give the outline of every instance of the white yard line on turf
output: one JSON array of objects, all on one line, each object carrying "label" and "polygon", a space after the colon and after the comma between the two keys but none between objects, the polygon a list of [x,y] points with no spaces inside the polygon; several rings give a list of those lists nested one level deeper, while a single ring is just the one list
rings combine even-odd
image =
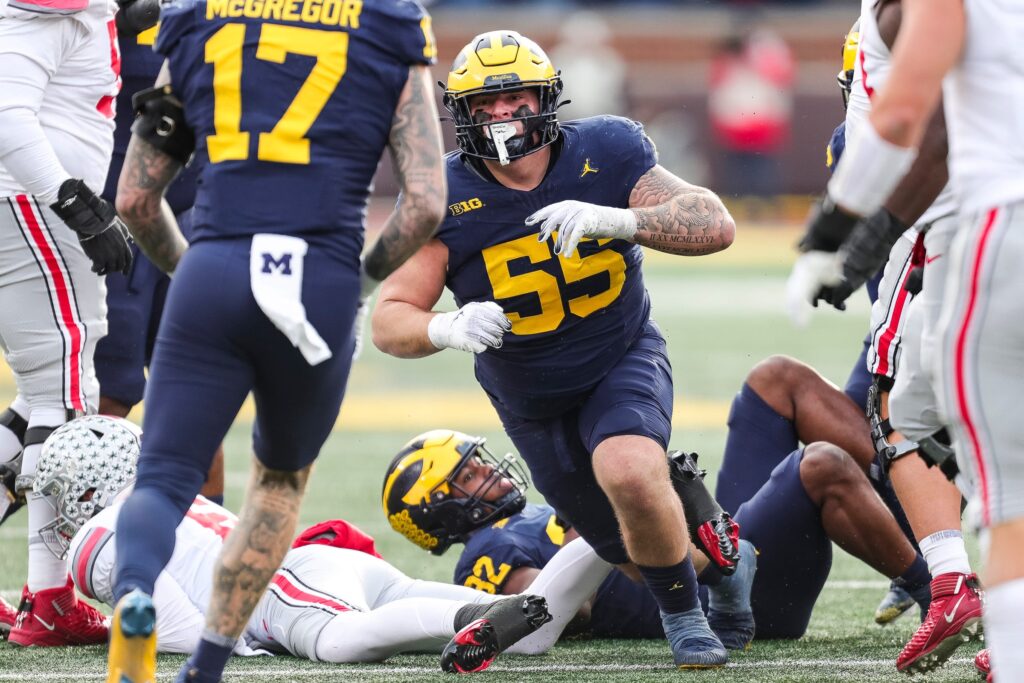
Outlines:
[{"label": "white yard line on turf", "polygon": [[[329,671],[344,675],[373,674],[426,674],[441,673],[439,667],[405,666],[373,666],[329,668],[325,667],[293,669],[285,666],[229,671],[225,675],[226,682],[263,676],[298,678],[321,678]],[[729,663],[726,668],[737,669],[774,669],[797,667],[841,669],[846,668],[890,668],[894,665],[891,659],[876,660],[866,659],[847,660],[823,659],[781,659],[772,661]],[[566,665],[551,664],[531,666],[500,665],[491,670],[497,673],[621,672],[671,670],[668,664],[616,664]],[[69,672],[54,672],[38,673],[17,672],[13,673],[0,673],[0,681],[23,681],[68,680]],[[177,676],[177,672],[164,672],[157,675],[159,680],[169,680]],[[973,663],[973,658],[953,658],[947,663],[962,664]],[[103,672],[82,673],[78,671],[76,675],[91,677],[101,677]]]},{"label": "white yard line on turf", "polygon": [[835,580],[833,581],[827,581],[825,585],[825,589],[850,590],[889,588],[890,582],[886,580]]}]

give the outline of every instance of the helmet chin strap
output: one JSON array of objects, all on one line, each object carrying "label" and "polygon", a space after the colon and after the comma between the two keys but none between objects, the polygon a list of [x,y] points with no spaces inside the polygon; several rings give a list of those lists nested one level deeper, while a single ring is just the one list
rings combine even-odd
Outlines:
[{"label": "helmet chin strap", "polygon": [[489,126],[490,137],[497,151],[499,159],[499,163],[503,166],[508,165],[510,162],[508,150],[506,146],[506,141],[514,137],[516,133],[515,125],[503,121],[502,123],[494,123]]}]

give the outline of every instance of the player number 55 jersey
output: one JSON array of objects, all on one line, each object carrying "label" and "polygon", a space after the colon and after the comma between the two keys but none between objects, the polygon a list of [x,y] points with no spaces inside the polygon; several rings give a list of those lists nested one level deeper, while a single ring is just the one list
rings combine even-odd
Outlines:
[{"label": "player number 55 jersey", "polygon": [[551,240],[538,242],[536,226],[526,226],[525,220],[531,213],[556,202],[572,199],[607,206],[627,208],[636,181],[657,163],[656,150],[639,123],[619,117],[599,116],[562,124],[555,160],[541,184],[530,191],[513,190],[478,175],[458,153],[447,156],[450,210],[437,235],[448,249],[447,285],[460,306],[471,301],[497,301],[513,324],[500,349],[489,349],[475,357],[477,378],[485,389],[515,414],[528,418],[544,398],[571,396],[590,389],[613,367],[643,330],[651,311],[641,272],[642,248],[625,240],[584,240],[570,259],[554,254]]}]

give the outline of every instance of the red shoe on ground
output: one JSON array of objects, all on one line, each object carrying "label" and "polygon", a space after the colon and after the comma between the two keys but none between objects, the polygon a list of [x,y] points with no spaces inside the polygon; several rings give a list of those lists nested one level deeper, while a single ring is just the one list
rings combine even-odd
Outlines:
[{"label": "red shoe on ground", "polygon": [[6,638],[11,629],[15,623],[18,610],[0,597],[0,639]]},{"label": "red shoe on ground", "polygon": [[928,672],[942,665],[960,645],[971,640],[981,639],[982,631],[982,598],[976,574],[947,573],[935,577],[931,583],[932,600],[926,618],[897,658],[896,666],[899,671],[909,673]]},{"label": "red shoe on ground", "polygon": [[991,671],[990,651],[987,647],[978,652],[975,658],[974,662],[976,669],[984,680],[988,683],[992,683],[993,679]]},{"label": "red shoe on ground", "polygon": [[56,646],[106,644],[108,636],[108,625],[104,616],[97,610],[77,597],[70,576],[65,587],[47,589],[31,594],[25,589],[16,622],[9,635],[9,642],[23,646]]}]

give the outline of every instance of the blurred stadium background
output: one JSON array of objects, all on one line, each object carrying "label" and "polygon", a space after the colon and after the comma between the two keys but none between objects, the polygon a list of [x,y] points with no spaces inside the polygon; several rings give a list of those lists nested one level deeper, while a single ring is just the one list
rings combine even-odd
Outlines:
[{"label": "blurred stadium background", "polygon": [[[662,164],[684,178],[720,192],[738,221],[737,241],[726,253],[685,260],[648,251],[645,272],[656,319],[667,335],[676,391],[674,447],[698,451],[712,483],[724,442],[729,402],[751,366],[775,352],[797,356],[841,386],[858,354],[868,321],[867,295],[858,294],[846,314],[820,310],[807,330],[794,329],[783,312],[783,288],[810,197],[824,186],[825,143],[843,114],[835,79],[843,37],[860,9],[853,0],[784,2],[681,0],[673,2],[542,2],[447,0],[430,5],[440,53],[435,76],[444,80],[450,60],[475,33],[498,28],[513,28],[540,42],[563,73],[568,104],[559,113],[562,121],[597,113],[618,113],[643,121],[659,149]],[[492,449],[503,452],[511,447],[484,395],[473,379],[471,356],[450,351],[414,362],[389,358],[369,345],[354,369],[338,423],[318,462],[302,517],[302,524],[343,516],[373,534],[383,555],[411,576],[450,581],[456,552],[434,559],[391,532],[381,512],[379,498],[383,469],[404,442],[425,429],[448,427],[486,436]],[[913,616],[883,630],[870,617],[888,582],[837,549],[834,569],[805,639],[787,643],[756,643],[725,671],[690,674],[709,681],[898,681],[892,662],[913,629]],[[493,680],[654,680],[682,675],[672,669],[668,647],[653,641],[577,641],[560,645],[545,658],[503,658],[486,675]],[[327,667],[285,658],[233,661],[225,681],[422,680],[441,677],[435,656],[402,656],[381,666]],[[23,652],[3,642],[0,646],[0,681],[95,681],[103,679],[105,653],[100,647]],[[25,573],[24,513],[0,528],[0,595],[17,601]],[[227,507],[238,510],[247,476],[252,409],[247,403],[227,439]],[[395,188],[386,159],[379,174],[368,223],[373,233],[392,206]],[[950,681],[974,680],[967,652],[927,680]],[[5,365],[0,368],[0,401],[9,401],[15,390]],[[181,658],[162,656],[160,680],[171,680]]]}]

